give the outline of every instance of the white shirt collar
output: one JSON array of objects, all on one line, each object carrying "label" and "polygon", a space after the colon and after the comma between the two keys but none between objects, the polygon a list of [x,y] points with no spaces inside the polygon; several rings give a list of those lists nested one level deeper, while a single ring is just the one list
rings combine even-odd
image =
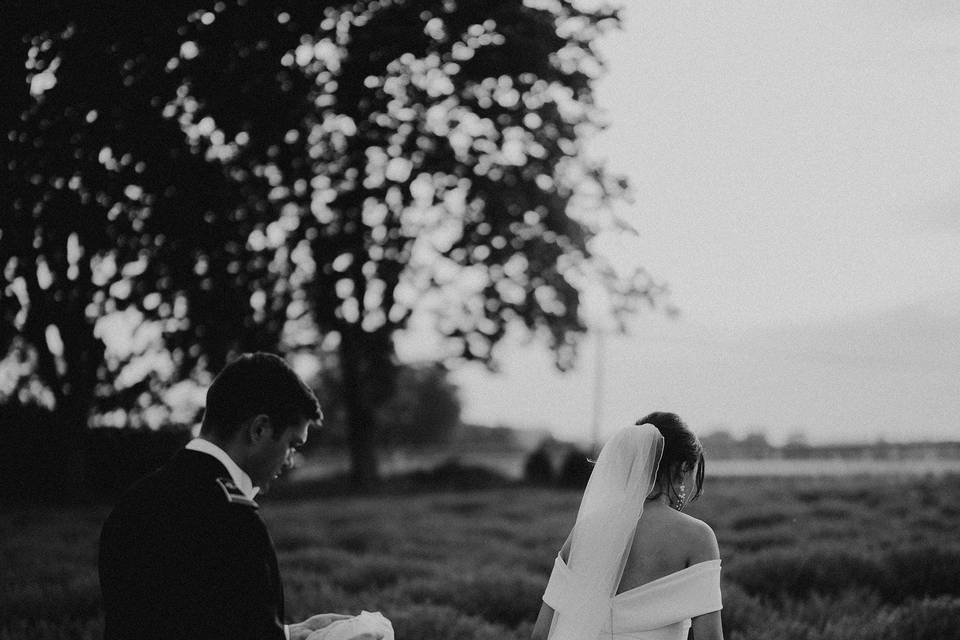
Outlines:
[{"label": "white shirt collar", "polygon": [[247,473],[242,470],[223,449],[208,440],[201,438],[195,438],[188,443],[185,448],[189,450],[196,451],[208,454],[212,456],[222,463],[226,468],[233,482],[243,493],[248,498],[253,500],[259,491],[258,487],[253,486],[252,481]]}]

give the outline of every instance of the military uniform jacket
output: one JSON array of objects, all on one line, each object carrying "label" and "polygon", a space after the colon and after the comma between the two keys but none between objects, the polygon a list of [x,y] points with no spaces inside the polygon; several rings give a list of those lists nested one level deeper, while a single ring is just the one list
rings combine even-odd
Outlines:
[{"label": "military uniform jacket", "polygon": [[101,536],[99,566],[105,618],[105,640],[283,640],[283,592],[274,549],[255,502],[246,498],[233,484],[225,467],[209,454],[183,449],[164,467],[136,484],[122,497],[104,525]]}]

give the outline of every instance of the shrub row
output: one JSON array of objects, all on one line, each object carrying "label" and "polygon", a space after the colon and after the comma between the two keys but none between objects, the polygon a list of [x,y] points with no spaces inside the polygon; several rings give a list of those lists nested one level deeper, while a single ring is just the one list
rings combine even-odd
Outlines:
[{"label": "shrub row", "polygon": [[871,602],[853,602],[851,597],[835,603],[824,612],[824,601],[807,603],[793,601],[785,610],[755,602],[751,607],[743,607],[744,601],[738,600],[738,613],[731,615],[730,608],[725,602],[723,617],[724,637],[730,640],[843,640],[960,640],[960,598],[942,597],[911,600],[895,606],[872,606]]},{"label": "shrub row", "polygon": [[3,404],[0,408],[0,432],[4,439],[4,446],[0,448],[0,502],[28,503],[63,502],[69,497],[113,497],[140,478],[160,466],[190,439],[188,430],[113,429],[109,428],[87,430],[79,437],[70,439],[63,426],[55,423],[51,413],[35,407],[14,407]]},{"label": "shrub row", "polygon": [[558,469],[556,469],[550,452],[545,447],[541,447],[529,454],[526,459],[524,469],[524,478],[527,483],[544,486],[554,485],[565,488],[578,489],[584,489],[591,474],[593,465],[587,453],[574,448],[569,449],[565,455]]},{"label": "shrub row", "polygon": [[926,545],[915,545],[876,553],[869,553],[848,547],[812,547],[801,550],[771,549],[752,554],[739,561],[731,562],[723,575],[752,595],[804,598],[812,593],[837,594],[850,589],[863,589],[876,592],[887,603],[899,603],[911,598],[947,595],[960,596],[960,547],[942,547]]}]

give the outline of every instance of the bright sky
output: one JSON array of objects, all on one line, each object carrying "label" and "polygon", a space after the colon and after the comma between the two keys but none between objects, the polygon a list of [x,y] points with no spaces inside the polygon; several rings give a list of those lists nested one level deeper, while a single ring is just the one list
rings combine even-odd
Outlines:
[{"label": "bright sky", "polygon": [[626,2],[624,31],[606,37],[602,47],[610,66],[596,93],[611,126],[592,148],[632,182],[636,197],[627,210],[641,237],[604,243],[604,250],[617,260],[635,260],[669,283],[682,314],[677,322],[649,313],[637,319],[630,338],[607,337],[601,358],[596,339],[585,341],[579,371],[557,375],[543,350],[507,344],[499,350],[504,372],[492,376],[470,366],[457,372],[468,421],[548,428],[561,437],[590,437],[597,363],[602,360],[601,437],[651,410],[674,410],[704,434],[722,425],[738,435],[762,429],[775,443],[803,430],[812,441],[960,439],[960,4],[946,0],[803,0],[796,2],[681,0],[667,3]]}]

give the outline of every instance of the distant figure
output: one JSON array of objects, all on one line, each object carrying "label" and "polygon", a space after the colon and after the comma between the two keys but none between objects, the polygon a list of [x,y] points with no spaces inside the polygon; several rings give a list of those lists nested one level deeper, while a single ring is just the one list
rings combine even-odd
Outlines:
[{"label": "distant figure", "polygon": [[[681,512],[686,504],[701,493],[704,474],[704,460],[700,441],[675,414],[657,412],[618,432],[602,449],[585,490],[575,524],[556,560],[533,632],[533,640],[592,640],[597,639],[686,640],[691,626],[696,640],[722,640],[719,549],[711,527]],[[693,496],[688,496],[687,487],[693,485]]]},{"label": "distant figure", "polygon": [[[200,434],[162,468],[135,484],[119,501],[103,527],[100,543],[99,571],[105,617],[105,640],[301,640],[317,630],[317,638],[351,616],[320,613],[298,624],[285,625],[283,589],[272,542],[258,511],[255,495],[291,465],[292,453],[306,442],[310,424],[323,418],[315,395],[280,357],[263,353],[243,355],[225,367],[209,387]],[[383,638],[388,634],[382,633],[338,637]]]}]

